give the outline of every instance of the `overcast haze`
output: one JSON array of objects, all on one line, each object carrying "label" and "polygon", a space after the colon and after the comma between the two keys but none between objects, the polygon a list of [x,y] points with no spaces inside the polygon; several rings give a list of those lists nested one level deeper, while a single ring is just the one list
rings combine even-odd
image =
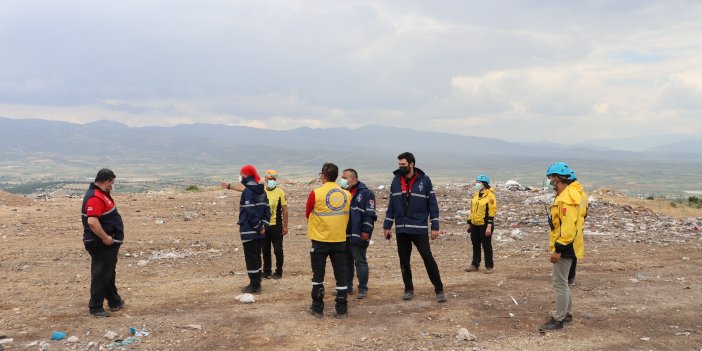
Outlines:
[{"label": "overcast haze", "polygon": [[241,125],[282,130],[300,127],[353,127],[376,124],[498,138],[515,141],[545,141],[572,143],[593,139],[663,134],[702,135],[702,2],[692,1],[347,1],[53,1],[3,0],[0,4],[0,116],[15,118],[39,118],[83,123],[103,119],[119,121],[131,126],[162,125],[202,122]]}]

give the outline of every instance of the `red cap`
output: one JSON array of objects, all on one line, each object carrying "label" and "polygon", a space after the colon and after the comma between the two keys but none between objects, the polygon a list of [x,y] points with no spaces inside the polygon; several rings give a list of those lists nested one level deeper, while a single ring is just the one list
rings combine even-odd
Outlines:
[{"label": "red cap", "polygon": [[241,168],[240,172],[244,177],[253,176],[256,183],[260,183],[260,177],[257,172],[254,166],[249,164],[247,164]]}]

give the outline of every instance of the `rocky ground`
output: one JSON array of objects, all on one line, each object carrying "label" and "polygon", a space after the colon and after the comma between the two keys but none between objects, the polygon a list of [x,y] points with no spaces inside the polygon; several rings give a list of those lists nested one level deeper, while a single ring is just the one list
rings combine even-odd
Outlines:
[{"label": "rocky ground", "polygon": [[[368,251],[371,270],[369,298],[362,300],[350,299],[350,316],[341,320],[332,316],[333,300],[328,295],[326,316],[320,320],[307,314],[311,275],[303,203],[312,185],[285,185],[291,208],[290,234],[285,239],[286,269],[282,280],[266,280],[255,304],[243,304],[234,299],[247,281],[242,250],[235,225],[239,194],[215,189],[200,192],[166,191],[114,196],[126,223],[126,242],[121,249],[117,272],[120,292],[127,302],[127,308],[106,319],[88,318],[89,258],[81,244],[80,198],[50,198],[39,200],[0,194],[0,331],[0,346],[7,350],[79,350],[109,348],[111,341],[104,336],[111,331],[117,340],[129,337],[128,327],[149,331],[134,343],[114,349],[167,350],[230,350],[234,349],[339,350],[697,350],[702,349],[702,241],[700,237],[702,217],[673,218],[642,208],[614,204],[595,194],[586,226],[586,258],[580,261],[576,284],[573,288],[575,321],[556,333],[538,334],[537,327],[548,319],[556,294],[551,286],[544,204],[549,202],[551,195],[541,191],[498,187],[499,209],[494,244],[496,266],[494,275],[463,272],[471,257],[464,224],[469,193],[460,186],[438,186],[443,233],[432,245],[450,301],[435,303],[433,291],[416,250],[413,259],[416,295],[413,301],[402,301],[403,290],[395,244],[376,234]],[[51,331],[65,331],[72,340],[50,341]],[[386,203],[383,191],[376,191],[381,211]],[[472,336],[457,337],[464,327]]]}]

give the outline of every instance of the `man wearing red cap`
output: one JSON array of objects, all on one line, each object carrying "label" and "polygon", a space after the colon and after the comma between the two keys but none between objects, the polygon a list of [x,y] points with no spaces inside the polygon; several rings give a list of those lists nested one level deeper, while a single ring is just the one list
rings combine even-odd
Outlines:
[{"label": "man wearing red cap", "polygon": [[241,290],[245,293],[257,293],[261,291],[261,274],[262,270],[261,249],[262,239],[264,238],[266,229],[269,225],[270,217],[270,208],[263,184],[260,184],[260,177],[255,168],[251,165],[244,165],[240,171],[240,178],[241,186],[228,183],[222,183],[222,186],[230,189],[239,190],[243,186],[239,209],[239,219],[237,223],[240,228],[240,235],[244,249],[246,268],[251,283]]}]

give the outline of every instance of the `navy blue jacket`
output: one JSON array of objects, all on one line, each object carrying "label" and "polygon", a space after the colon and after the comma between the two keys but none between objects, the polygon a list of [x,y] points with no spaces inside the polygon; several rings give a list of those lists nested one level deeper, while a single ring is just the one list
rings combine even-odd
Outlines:
[{"label": "navy blue jacket", "polygon": [[403,191],[401,182],[405,182],[404,176],[401,176],[399,169],[393,172],[394,176],[390,189],[390,197],[385,220],[383,225],[384,229],[390,229],[395,223],[396,233],[403,234],[428,235],[429,229],[428,223],[431,222],[431,230],[439,230],[439,208],[435,193],[430,178],[423,173],[419,168],[414,168],[416,178],[408,192]]},{"label": "navy blue jacket", "polygon": [[[100,224],[105,232],[113,238],[114,244],[118,245],[122,243],[124,239],[124,225],[115,203],[115,206],[112,211],[102,214],[98,219]],[[86,207],[88,200],[94,196],[95,196],[96,185],[92,182],[84,196],[81,209],[82,217],[82,222],[84,230],[83,239],[84,245],[88,247],[96,245],[103,245],[101,240],[92,230],[88,224],[88,219]],[[109,194],[107,196],[111,198]]]},{"label": "navy blue jacket", "polygon": [[245,177],[242,182],[245,187],[240,200],[239,217],[238,224],[240,227],[240,234],[241,240],[245,242],[257,239],[262,239],[265,235],[260,233],[263,227],[268,228],[271,214],[268,200],[264,189],[264,185],[256,183],[253,177]]},{"label": "navy blue jacket", "polygon": [[356,190],[351,202],[349,221],[347,228],[347,239],[353,244],[359,245],[364,247],[368,247],[369,241],[363,241],[360,236],[361,232],[368,233],[370,237],[374,228],[374,223],[377,218],[375,207],[375,195],[365,184],[359,181],[355,186]]}]

